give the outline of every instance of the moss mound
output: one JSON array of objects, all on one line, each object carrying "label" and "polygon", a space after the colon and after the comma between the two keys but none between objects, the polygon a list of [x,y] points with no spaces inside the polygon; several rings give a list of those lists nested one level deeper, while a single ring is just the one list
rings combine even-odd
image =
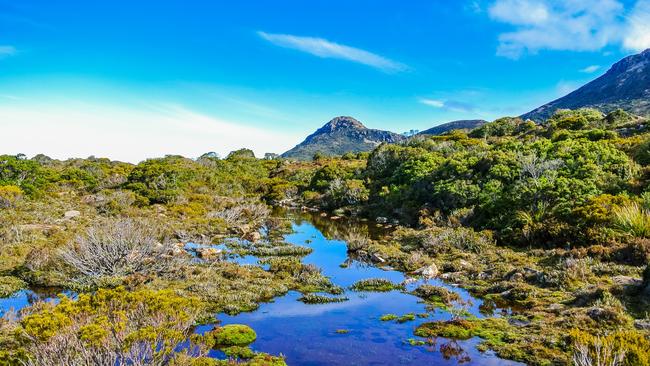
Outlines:
[{"label": "moss mound", "polygon": [[211,334],[214,338],[216,348],[217,347],[246,346],[255,341],[257,336],[254,330],[247,325],[237,324],[230,324],[218,328],[212,331]]}]

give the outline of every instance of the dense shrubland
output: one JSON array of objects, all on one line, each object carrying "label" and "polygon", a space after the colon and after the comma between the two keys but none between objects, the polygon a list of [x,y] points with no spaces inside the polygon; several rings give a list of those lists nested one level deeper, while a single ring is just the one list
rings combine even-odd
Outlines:
[{"label": "dense shrubland", "polygon": [[[367,232],[318,224],[327,217],[315,216],[314,222],[326,234],[346,239],[352,257],[388,265],[413,274],[453,281],[485,299],[486,315],[491,305],[511,308],[510,318],[469,319],[454,296],[443,288],[423,287],[414,293],[432,305],[454,313],[451,322],[428,323],[416,332],[426,337],[482,337],[481,348],[495,350],[500,356],[536,364],[588,364],[598,357],[621,359],[622,365],[642,365],[647,361],[650,291],[650,139],[645,120],[617,111],[605,115],[593,110],[561,111],[541,125],[515,118],[502,118],[468,132],[454,131],[441,136],[417,136],[399,144],[381,145],[371,153],[348,154],[335,158],[316,157],[310,162],[255,158],[250,150],[235,151],[222,160],[209,153],[195,160],[174,156],[148,160],[135,165],[96,158],[57,161],[44,156],[0,156],[0,297],[29,286],[53,286],[81,293],[77,300],[63,299],[59,305],[38,304],[14,316],[5,316],[0,324],[0,364],[53,364],[52,353],[67,349],[70,364],[100,364],[99,358],[137,364],[212,365],[218,362],[202,357],[215,341],[210,337],[190,337],[193,324],[209,321],[212,313],[248,311],[292,289],[303,292],[302,300],[309,303],[344,301],[341,290],[315,267],[301,262],[310,249],[280,242],[288,223],[273,216],[273,206],[326,210],[334,220],[345,215],[362,217],[394,229],[389,236],[370,238]],[[262,266],[244,266],[222,260],[227,254],[211,246],[233,236],[247,240],[229,246],[229,253],[260,255]],[[225,353],[254,365],[281,364],[282,360],[235,345]],[[401,285],[370,280],[354,285],[358,291],[400,289]],[[151,342],[174,346],[187,338],[193,346],[170,357],[169,348],[151,349]],[[121,324],[140,312],[150,312],[151,323]],[[184,247],[189,241],[198,245],[192,253]],[[105,325],[115,328],[108,338]]]}]

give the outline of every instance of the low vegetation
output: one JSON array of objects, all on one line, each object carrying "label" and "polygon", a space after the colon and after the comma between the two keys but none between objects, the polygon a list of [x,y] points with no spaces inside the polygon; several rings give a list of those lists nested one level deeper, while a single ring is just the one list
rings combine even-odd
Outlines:
[{"label": "low vegetation", "polygon": [[[288,207],[322,211],[313,221],[335,221],[346,215],[369,221],[370,232],[344,227],[324,234],[346,239],[351,259],[397,269],[423,279],[435,278],[458,285],[481,299],[481,319],[467,314],[467,303],[451,287],[422,285],[411,292],[430,306],[452,314],[449,321],[426,322],[418,327],[413,345],[427,344],[436,337],[463,339],[480,337],[480,350],[493,350],[501,357],[537,365],[565,364],[588,365],[607,360],[608,364],[647,365],[650,303],[650,137],[645,120],[617,110],[607,115],[594,110],[560,111],[541,125],[515,118],[501,118],[466,133],[453,131],[440,136],[417,136],[396,144],[382,144],[370,153],[354,153],[336,157],[317,156],[309,162],[280,159],[256,159],[250,150],[237,150],[221,160],[210,153],[196,159],[172,156],[131,164],[95,158],[60,161],[43,156],[0,156],[0,297],[31,287],[55,287],[78,294],[76,299],[62,298],[58,304],[38,303],[15,314],[6,314],[0,323],[0,364],[89,364],[122,362],[137,365],[218,365],[231,362],[255,365],[283,365],[284,359],[254,352],[243,343],[222,345],[228,361],[205,358],[216,340],[193,334],[195,324],[214,323],[213,314],[246,312],[291,290],[300,291],[303,303],[316,304],[347,300],[342,289],[316,267],[301,261],[313,248],[283,243],[282,236],[291,230],[290,223],[273,215],[273,209]],[[366,279],[351,286],[354,291],[404,290],[402,286],[380,279]],[[241,265],[225,259],[249,255],[259,257],[259,265]],[[380,320],[411,321],[416,315],[386,315]],[[446,351],[465,357],[456,344],[449,343]],[[189,242],[204,249],[202,253],[185,250]],[[186,341],[190,344],[179,351],[175,346]],[[506,314],[495,314],[495,309],[507,309]]]}]

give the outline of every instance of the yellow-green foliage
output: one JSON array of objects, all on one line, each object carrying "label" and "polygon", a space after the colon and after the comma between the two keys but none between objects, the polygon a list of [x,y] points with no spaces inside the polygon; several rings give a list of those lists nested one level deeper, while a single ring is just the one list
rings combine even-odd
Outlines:
[{"label": "yellow-green foliage", "polygon": [[599,336],[576,329],[570,332],[569,336],[571,340],[574,354],[588,360],[599,360],[601,365],[608,365],[613,363],[615,357],[622,357],[623,361],[618,365],[625,366],[639,366],[650,365],[650,340],[647,335],[637,331],[618,331]]},{"label": "yellow-green foliage", "polygon": [[[19,324],[27,338],[23,342],[32,364],[50,363],[59,360],[74,360],[81,363],[86,362],[84,357],[89,357],[87,352],[80,352],[81,349],[91,349],[98,355],[109,359],[138,361],[133,357],[143,357],[155,359],[164,359],[176,354],[178,344],[188,339],[200,349],[208,349],[211,345],[209,339],[196,335],[192,335],[192,328],[201,314],[202,304],[195,298],[181,297],[170,291],[150,291],[146,290],[131,292],[119,288],[114,290],[100,289],[94,294],[80,294],[76,300],[61,295],[59,304],[40,304],[29,310],[30,314],[21,319]],[[143,355],[135,356],[132,352],[141,347],[148,347],[150,351],[148,356]],[[48,349],[57,349],[65,345],[60,351],[66,354],[54,354]]]},{"label": "yellow-green foliage", "polygon": [[23,192],[21,188],[17,186],[13,185],[6,185],[4,186],[0,186],[0,209],[14,206],[23,196]]},{"label": "yellow-green foliage", "polygon": [[209,334],[215,340],[215,346],[221,347],[240,346],[246,346],[252,343],[256,340],[257,336],[254,330],[247,325],[237,324],[229,324],[215,329]]},{"label": "yellow-green foliage", "polygon": [[26,283],[22,280],[18,278],[11,276],[0,276],[0,297],[6,297],[11,295],[21,289],[26,287]]}]

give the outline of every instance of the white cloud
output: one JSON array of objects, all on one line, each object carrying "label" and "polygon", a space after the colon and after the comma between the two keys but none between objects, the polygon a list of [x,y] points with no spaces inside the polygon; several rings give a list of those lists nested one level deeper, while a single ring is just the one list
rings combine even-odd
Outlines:
[{"label": "white cloud", "polygon": [[[489,7],[489,15],[494,20],[512,25],[515,30],[500,34],[497,54],[503,56],[515,59],[526,53],[535,53],[542,49],[555,50],[592,51],[601,49],[608,45],[621,43],[627,27],[625,18],[626,10],[622,3],[616,0],[497,0]],[[649,0],[641,0],[638,2],[646,2]]]},{"label": "white cloud", "polygon": [[579,71],[583,73],[593,73],[599,70],[602,67],[599,65],[591,65],[579,70]]},{"label": "white cloud", "polygon": [[15,55],[17,52],[16,48],[14,46],[4,45],[0,45],[0,58],[2,58]]},{"label": "white cloud", "polygon": [[549,10],[544,2],[525,0],[502,0],[496,2],[490,7],[489,12],[490,16],[495,19],[504,22],[519,25],[542,24],[548,20],[549,16]]},{"label": "white cloud", "polygon": [[420,101],[420,103],[433,107],[437,108],[441,108],[445,107],[445,103],[444,102],[440,100],[437,100],[431,99],[422,98],[418,101]]},{"label": "white cloud", "polygon": [[419,102],[425,105],[454,112],[463,113],[478,113],[475,106],[469,103],[456,100],[441,100],[424,98],[420,98]]},{"label": "white cloud", "polygon": [[297,50],[311,54],[323,58],[332,58],[346,60],[362,64],[373,67],[388,73],[404,71],[408,70],[407,66],[403,64],[364,50],[344,45],[339,44],[320,38],[299,36],[284,34],[273,34],[260,31],[257,34],[262,38],[278,46]]},{"label": "white cloud", "polygon": [[274,130],[269,130],[248,126],[238,122],[224,120],[196,112],[179,105],[160,104],[152,105],[147,108],[134,109],[105,105],[76,103],[71,105],[0,105],[0,114],[3,120],[2,153],[26,153],[29,157],[41,152],[55,158],[86,157],[92,155],[131,162],[135,162],[148,158],[174,154],[190,157],[197,157],[206,152],[214,151],[224,156],[230,151],[245,147],[251,148],[260,157],[266,152],[282,152],[294,146],[300,137]]},{"label": "white cloud", "polygon": [[641,51],[650,48],[650,0],[641,0],[637,2],[628,18],[626,31],[623,41],[623,46],[627,49],[635,51]]}]

